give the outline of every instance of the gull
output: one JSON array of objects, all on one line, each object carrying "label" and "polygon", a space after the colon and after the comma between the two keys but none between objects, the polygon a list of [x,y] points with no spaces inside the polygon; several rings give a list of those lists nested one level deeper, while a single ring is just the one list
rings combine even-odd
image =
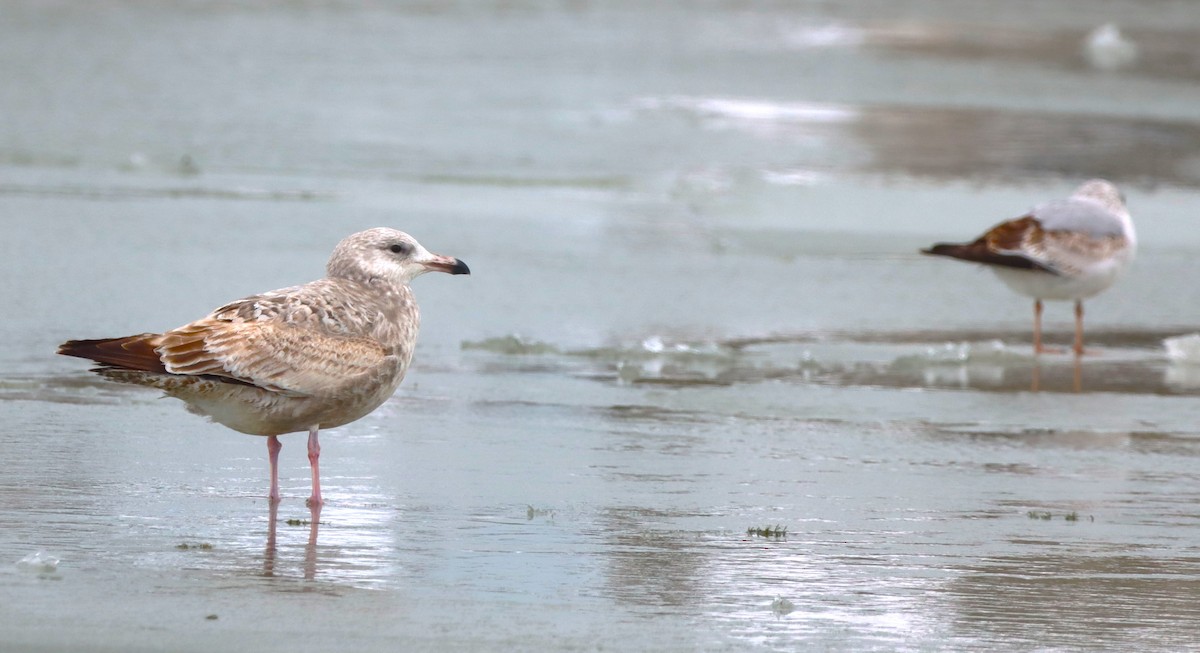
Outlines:
[{"label": "gull", "polygon": [[1075,301],[1075,337],[1073,349],[1076,355],[1083,355],[1083,301],[1110,287],[1132,261],[1136,250],[1135,231],[1122,194],[1109,181],[1094,179],[1081,184],[1068,198],[1038,204],[1023,216],[998,224],[974,241],[960,244],[940,243],[921,251],[925,254],[944,256],[988,265],[1011,290],[1035,299],[1033,335],[1035,353],[1046,353],[1041,341],[1041,319],[1044,300]]},{"label": "gull", "polygon": [[246,297],[217,308],[203,318],[164,333],[145,333],[126,337],[68,341],[59,346],[58,353],[88,359],[100,364],[92,370],[111,380],[156,388],[185,402],[189,411],[243,433],[266,436],[270,467],[270,503],[279,502],[278,474],[279,435],[308,431],[308,454],[313,478],[309,506],[321,506],[318,431],[348,424],[372,412],[393,395],[410,365],[419,328],[419,311],[408,283],[428,270],[469,275],[468,265],[455,258],[432,254],[407,233],[387,228],[376,228],[349,235],[336,246],[327,264],[325,279]]}]

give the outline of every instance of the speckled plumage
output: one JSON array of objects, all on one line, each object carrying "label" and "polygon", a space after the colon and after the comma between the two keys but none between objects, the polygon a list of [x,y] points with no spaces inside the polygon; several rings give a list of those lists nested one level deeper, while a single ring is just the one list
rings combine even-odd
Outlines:
[{"label": "speckled plumage", "polygon": [[91,359],[101,364],[94,370],[112,380],[154,387],[186,402],[189,410],[243,433],[272,437],[296,431],[310,431],[310,458],[314,463],[314,499],[320,501],[313,450],[318,429],[341,426],[369,414],[393,394],[410,365],[419,328],[419,311],[408,282],[429,269],[459,274],[470,272],[458,259],[433,255],[405,233],[381,227],[351,235],[338,244],[327,266],[327,277],[310,283],[259,294],[226,304],[203,318],[161,334],[143,334],[121,338],[70,341],[60,346],[59,353]]}]

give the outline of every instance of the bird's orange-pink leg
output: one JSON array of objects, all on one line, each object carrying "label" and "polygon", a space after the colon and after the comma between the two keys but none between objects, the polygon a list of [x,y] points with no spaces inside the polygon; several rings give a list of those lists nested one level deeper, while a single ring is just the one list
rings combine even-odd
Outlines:
[{"label": "bird's orange-pink leg", "polygon": [[280,501],[280,497],[278,481],[278,456],[282,446],[275,435],[273,435],[268,438],[267,444],[269,456],[270,470],[270,480],[269,503],[276,504]]},{"label": "bird's orange-pink leg", "polygon": [[1041,330],[1043,306],[1041,299],[1036,299],[1034,306],[1034,321],[1033,332],[1034,348],[1035,354],[1040,354],[1047,351],[1042,345],[1041,336]]},{"label": "bird's orange-pink leg", "polygon": [[1077,300],[1075,304],[1075,314],[1076,322],[1074,350],[1076,356],[1082,356],[1084,352],[1083,341],[1083,306],[1081,300]]},{"label": "bird's orange-pink leg", "polygon": [[320,488],[319,473],[319,462],[320,447],[318,439],[318,435],[319,425],[310,427],[308,445],[308,456],[310,463],[312,475],[312,494],[306,503],[311,507],[319,506],[323,504]]},{"label": "bird's orange-pink leg", "polygon": [[[1059,348],[1047,347],[1042,344],[1042,323],[1043,303],[1040,299],[1036,299],[1034,306],[1034,318],[1033,335],[1035,355],[1046,353],[1062,353],[1066,350]],[[1077,303],[1076,309],[1077,313],[1077,328],[1076,341],[1077,353],[1082,350],[1081,319],[1082,312],[1081,304]]]}]

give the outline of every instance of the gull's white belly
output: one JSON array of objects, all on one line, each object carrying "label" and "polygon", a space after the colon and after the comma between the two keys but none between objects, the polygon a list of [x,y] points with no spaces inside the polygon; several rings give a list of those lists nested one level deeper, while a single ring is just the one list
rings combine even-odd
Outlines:
[{"label": "gull's white belly", "polygon": [[1120,275],[1129,262],[1130,256],[1123,256],[1090,266],[1085,270],[1077,274],[1055,274],[1038,270],[1029,270],[999,267],[992,267],[998,278],[1014,291],[1033,298],[1045,300],[1080,300],[1087,299],[1110,287]]}]

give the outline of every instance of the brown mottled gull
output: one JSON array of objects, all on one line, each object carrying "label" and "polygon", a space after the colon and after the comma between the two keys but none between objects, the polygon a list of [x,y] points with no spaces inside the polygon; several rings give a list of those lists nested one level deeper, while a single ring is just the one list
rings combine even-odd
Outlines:
[{"label": "brown mottled gull", "polygon": [[1137,237],[1122,195],[1114,185],[1102,179],[1094,179],[1081,184],[1070,197],[1037,205],[1021,217],[1000,223],[974,241],[967,243],[940,243],[921,251],[926,254],[945,256],[989,265],[1006,285],[1015,291],[1035,299],[1033,337],[1035,354],[1046,351],[1041,342],[1042,300],[1073,300],[1075,304],[1075,355],[1083,355],[1083,301],[1110,287],[1134,259]]},{"label": "brown mottled gull", "polygon": [[469,275],[469,267],[458,259],[431,254],[407,233],[382,227],[352,234],[337,245],[327,265],[327,277],[307,284],[254,295],[222,306],[205,317],[162,334],[149,333],[119,338],[67,341],[58,348],[60,354],[90,359],[101,364],[93,370],[112,380],[158,388],[186,402],[189,410],[243,433],[268,436],[272,502],[279,501],[278,474],[279,434],[307,431],[312,478],[310,505],[321,506],[318,431],[350,423],[372,412],[394,393],[410,364],[419,327],[419,311],[408,283],[429,270]]}]

